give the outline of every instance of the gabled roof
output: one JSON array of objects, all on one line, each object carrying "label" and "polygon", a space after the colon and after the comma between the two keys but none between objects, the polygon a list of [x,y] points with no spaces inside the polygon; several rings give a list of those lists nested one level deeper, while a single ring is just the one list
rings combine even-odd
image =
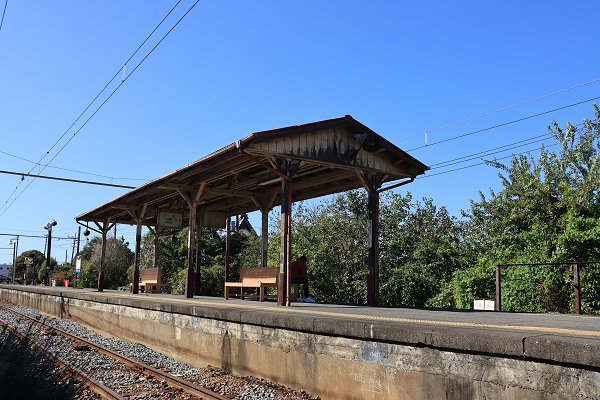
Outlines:
[{"label": "gabled roof", "polygon": [[295,164],[298,170],[292,181],[294,201],[313,198],[363,187],[364,174],[379,174],[381,182],[390,182],[405,178],[413,178],[425,172],[428,167],[347,114],[339,118],[254,133],[192,163],[138,187],[110,201],[76,217],[78,221],[112,222],[130,224],[136,223],[130,210],[139,210],[144,204],[148,205],[144,220],[147,225],[155,225],[157,211],[180,211],[186,216],[189,208],[181,193],[193,198],[193,194],[201,184],[203,190],[199,205],[207,211],[236,215],[257,210],[265,204],[269,207],[281,204],[281,178],[273,170],[285,160]]}]

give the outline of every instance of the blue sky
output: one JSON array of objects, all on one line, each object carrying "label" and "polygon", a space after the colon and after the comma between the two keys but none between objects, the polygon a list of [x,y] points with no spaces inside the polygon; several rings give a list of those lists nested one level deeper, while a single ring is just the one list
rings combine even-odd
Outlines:
[{"label": "blue sky", "polygon": [[[518,1],[410,2],[396,1],[307,1],[201,1],[49,165],[103,175],[99,177],[47,167],[41,174],[134,185],[165,174],[256,131],[326,119],[349,114],[429,165],[543,134],[550,121],[579,123],[592,115],[591,102],[514,124],[421,149],[426,131],[428,144],[599,96],[600,81],[445,129],[434,130],[441,126],[600,78],[597,20],[600,2]],[[0,39],[0,170],[27,172],[34,165],[13,156],[39,161],[174,4],[176,1],[51,1],[9,0]],[[0,233],[45,234],[43,227],[52,217],[58,221],[54,235],[67,236],[76,233],[75,216],[121,194],[123,190],[36,179],[14,202],[13,190],[21,178],[0,173]],[[427,196],[457,216],[479,192],[498,187],[497,171],[485,166],[420,179],[405,187],[417,198]],[[160,38],[194,2],[183,0],[156,34],[124,70],[127,75]],[[52,253],[62,262],[69,241],[56,241]],[[20,250],[44,248],[43,240],[21,240]],[[49,161],[78,128],[80,123],[49,153]],[[0,249],[0,263],[11,261],[12,251]],[[134,227],[123,226],[117,230],[130,238]],[[0,247],[7,247],[8,237],[0,237]],[[111,92],[119,82],[121,76],[108,87]],[[22,181],[17,194],[32,180]],[[514,151],[538,148],[538,143]]]}]

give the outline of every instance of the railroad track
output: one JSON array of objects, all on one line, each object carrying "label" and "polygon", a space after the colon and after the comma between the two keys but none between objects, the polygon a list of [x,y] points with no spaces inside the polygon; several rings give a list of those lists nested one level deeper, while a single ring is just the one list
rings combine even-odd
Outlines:
[{"label": "railroad track", "polygon": [[[58,364],[65,372],[75,376],[92,390],[101,396],[108,399],[134,399],[138,398],[149,399],[190,400],[194,399],[211,400],[219,399],[224,400],[228,398],[146,364],[119,354],[107,348],[82,338],[78,337],[7,307],[0,305],[0,309],[12,314],[38,328],[36,333],[29,329],[26,335],[0,319],[0,324],[13,332],[19,339],[28,341],[30,345]],[[78,364],[72,359],[68,361],[66,355],[82,352],[95,352],[103,357],[92,363],[88,362]],[[44,343],[49,338],[56,340],[61,340],[60,347],[70,349],[57,354],[49,351]]]}]

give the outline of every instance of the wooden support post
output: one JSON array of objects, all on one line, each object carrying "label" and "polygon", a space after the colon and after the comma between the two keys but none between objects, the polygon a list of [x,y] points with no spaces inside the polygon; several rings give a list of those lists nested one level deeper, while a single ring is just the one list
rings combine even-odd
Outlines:
[{"label": "wooden support post", "polygon": [[194,283],[194,295],[202,295],[201,284],[201,275],[202,253],[202,222],[204,218],[204,208],[202,207],[197,214],[198,214],[197,231],[196,254],[196,269]]},{"label": "wooden support post", "polygon": [[196,256],[195,249],[197,241],[196,228],[197,230],[196,212],[196,208],[192,203],[189,208],[189,220],[188,243],[188,248],[187,267],[185,285],[185,298],[193,298],[194,290],[194,274],[195,260]]},{"label": "wooden support post", "polygon": [[575,313],[578,315],[582,314],[581,313],[580,289],[580,283],[579,268],[577,263],[574,263],[572,267],[573,269],[574,292],[575,309]]},{"label": "wooden support post", "polygon": [[158,269],[159,265],[159,230],[158,225],[155,229],[154,234],[153,246],[154,248],[153,267]]},{"label": "wooden support post", "polygon": [[367,298],[369,306],[378,306],[380,302],[379,301],[379,193],[375,187],[371,185],[368,185],[372,187],[368,190],[369,242],[369,248],[368,259],[369,265],[368,288],[368,294]]},{"label": "wooden support post", "polygon": [[495,311],[502,311],[501,304],[501,269],[500,265],[497,264],[495,267],[495,274],[496,292],[495,307]]},{"label": "wooden support post", "polygon": [[368,193],[368,247],[369,245],[368,255],[369,273],[367,279],[367,304],[370,306],[377,306],[380,304],[379,289],[379,190],[386,176],[379,174],[371,173],[367,174],[359,170],[357,173]]},{"label": "wooden support post", "polygon": [[130,213],[136,221],[136,238],[134,260],[134,269],[132,287],[132,294],[138,294],[139,290],[139,280],[140,274],[139,267],[141,255],[141,235],[143,219],[147,208],[147,204],[144,205],[138,214],[137,214],[132,211]]},{"label": "wooden support post", "polygon": [[200,201],[204,193],[206,183],[202,181],[198,188],[195,192],[189,193],[181,189],[177,190],[180,195],[187,203],[189,208],[188,230],[188,250],[186,275],[184,292],[186,298],[193,298],[194,292],[196,255],[197,239],[197,231],[198,227],[197,218],[197,209]]},{"label": "wooden support post", "polygon": [[226,219],[226,229],[225,252],[224,265],[225,269],[224,274],[225,282],[227,282],[229,277],[230,259],[230,250],[231,245],[230,241],[231,231],[231,216],[227,214]]},{"label": "wooden support post", "polygon": [[104,288],[104,270],[106,254],[107,237],[108,233],[116,224],[110,224],[109,221],[103,221],[102,224],[94,222],[99,229],[102,235],[102,243],[101,248],[100,263],[98,272],[97,287],[98,292],[102,292]]},{"label": "wooden support post", "polygon": [[287,180],[282,180],[282,188],[281,219],[280,224],[281,230],[280,265],[278,284],[278,306],[290,305],[287,296],[287,286],[289,266],[289,259],[290,245],[289,228],[291,209],[291,204],[290,199],[291,195],[290,190],[290,182]]},{"label": "wooden support post", "polygon": [[261,250],[261,267],[267,267],[268,251],[268,226],[269,208],[261,208]]}]

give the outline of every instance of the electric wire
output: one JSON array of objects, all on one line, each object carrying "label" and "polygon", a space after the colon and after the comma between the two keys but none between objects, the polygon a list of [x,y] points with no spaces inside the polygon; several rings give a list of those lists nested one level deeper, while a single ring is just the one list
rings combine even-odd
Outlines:
[{"label": "electric wire", "polygon": [[0,21],[0,32],[1,32],[6,12],[8,0],[5,0],[5,5],[3,10],[2,17]]},{"label": "electric wire", "polygon": [[[85,121],[47,163],[49,165],[64,149],[87,124],[102,108],[120,88],[137,70],[145,61],[167,37],[193,9],[198,4],[200,0],[196,0],[192,5],[162,37],[133,69],[130,73],[125,76],[118,85]],[[27,189],[35,181],[34,177],[27,185],[6,207],[6,204],[12,195],[12,193],[7,201],[0,209],[4,208],[0,214],[1,218],[12,205]],[[46,167],[40,169],[40,173],[44,171]]]},{"label": "electric wire", "polygon": [[431,147],[440,144],[459,139],[495,129],[513,124],[555,112],[600,99],[600,96],[588,99],[542,112],[530,115],[510,121],[470,132],[448,138],[435,142],[426,145],[420,146],[407,150],[408,152],[413,151]]},{"label": "electric wire", "polygon": [[[96,101],[114,80],[128,63],[139,51],[179,4],[182,0],[178,0],[175,4],[163,18],[147,36],[138,47],[131,55],[123,65],[123,67],[119,68],[112,77],[85,108],[51,147],[27,173],[31,173],[65,136]],[[17,185],[13,191],[9,196],[0,209],[4,208],[21,185],[22,180]],[[5,213],[6,209],[0,213],[0,217]],[[7,208],[7,209],[14,203],[14,199]],[[30,182],[23,191],[24,191],[30,186]],[[45,168],[44,168],[39,172],[41,173]]]},{"label": "electric wire", "polygon": [[476,115],[459,121],[453,122],[431,129],[423,131],[423,132],[399,139],[398,142],[403,141],[430,134],[441,130],[460,125],[465,123],[501,112],[527,104],[562,93],[599,82],[600,82],[600,77],[595,79],[588,81],[566,88],[549,93],[530,99],[526,100],[507,106],[487,112]]},{"label": "electric wire", "polygon": [[[423,175],[416,178],[417,179],[423,179],[445,174],[462,170],[478,166],[485,165],[487,161],[482,161],[482,162],[452,169],[450,170],[438,172],[433,174]],[[561,143],[556,143],[550,145],[541,147],[534,149],[529,150],[518,153],[514,153],[508,156],[503,157],[494,159],[495,160],[501,160],[528,153],[539,150],[543,148],[548,148],[555,147]]]},{"label": "electric wire", "polygon": [[[48,165],[49,164],[38,164],[38,165],[54,169],[60,170],[98,177],[114,180],[120,180],[143,181],[149,181],[145,178],[139,178],[117,177],[109,176],[95,173],[78,170],[60,167]],[[0,154],[3,154],[13,158],[15,158],[29,163],[36,164],[36,162],[4,151],[0,150]]]},{"label": "electric wire", "polygon": [[49,176],[43,175],[31,174],[13,171],[0,170],[0,174],[4,174],[15,175],[24,177],[25,176],[36,178],[54,180],[76,183],[113,187],[119,188],[134,189],[134,186],[121,185],[117,184],[100,182],[80,180],[67,178]]}]

